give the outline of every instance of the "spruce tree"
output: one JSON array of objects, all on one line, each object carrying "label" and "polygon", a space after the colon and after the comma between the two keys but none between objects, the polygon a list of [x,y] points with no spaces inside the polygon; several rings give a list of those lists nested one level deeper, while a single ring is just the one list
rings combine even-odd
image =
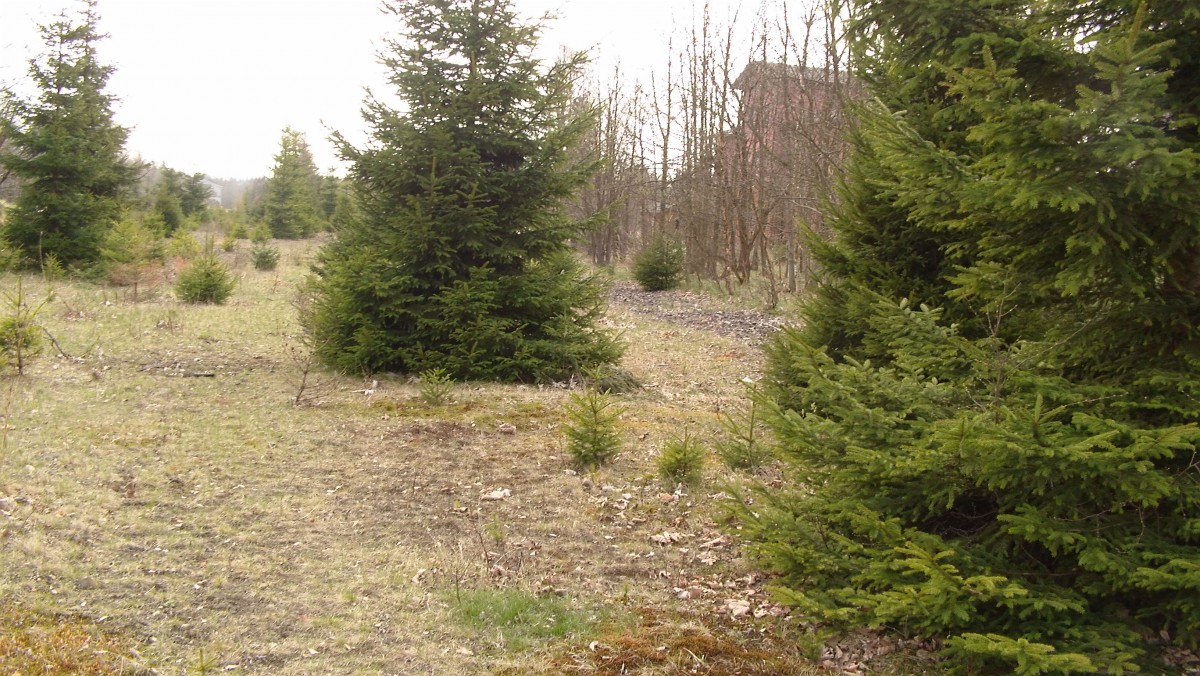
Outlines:
[{"label": "spruce tree", "polygon": [[295,239],[309,237],[322,228],[324,220],[321,213],[317,188],[321,181],[304,134],[288,127],[283,131],[271,178],[267,181],[264,199],[264,217],[274,237],[282,239]]},{"label": "spruce tree", "polygon": [[758,503],[742,512],[759,560],[779,572],[782,598],[831,622],[892,627],[946,639],[947,651],[965,669],[1023,673],[1161,670],[1152,645],[1165,639],[1186,644],[1200,632],[1200,477],[1195,460],[1200,440],[1199,258],[1200,214],[1196,53],[1200,13],[1185,3],[861,0],[855,6],[860,75],[873,88],[874,100],[863,106],[834,239],[819,251],[829,276],[822,291],[803,309],[804,329],[787,332],[771,347],[764,399],[793,488],[760,492]]},{"label": "spruce tree", "polygon": [[0,161],[23,185],[18,200],[5,219],[3,236],[29,261],[38,263],[53,255],[59,262],[85,265],[97,261],[105,232],[117,221],[142,168],[125,157],[124,148],[129,130],[114,123],[112,109],[113,97],[103,92],[113,68],[98,62],[97,45],[105,36],[97,32],[98,18],[95,0],[89,0],[77,22],[65,15],[40,28],[47,52],[30,62],[30,74],[41,95],[31,102],[8,96],[11,118],[5,116],[2,136],[7,138]]},{"label": "spruce tree", "polygon": [[320,356],[340,370],[415,373],[439,367],[456,380],[529,381],[563,377],[575,371],[616,360],[621,352],[613,337],[594,326],[602,310],[601,288],[582,271],[569,243],[586,225],[569,218],[562,204],[586,183],[596,164],[574,161],[571,154],[593,117],[568,113],[571,87],[585,58],[577,54],[547,67],[532,55],[541,26],[523,23],[506,0],[393,1],[385,7],[406,26],[381,57],[403,106],[398,110],[370,97],[363,110],[374,140],[361,149],[336,136],[342,157],[351,164],[349,179],[356,191],[357,216],[338,225],[337,238],[322,253],[314,282],[314,305],[307,323]]}]

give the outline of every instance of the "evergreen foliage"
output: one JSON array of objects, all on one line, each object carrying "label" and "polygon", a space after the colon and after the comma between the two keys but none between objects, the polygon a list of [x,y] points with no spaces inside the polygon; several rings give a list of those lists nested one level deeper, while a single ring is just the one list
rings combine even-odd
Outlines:
[{"label": "evergreen foliage", "polygon": [[265,271],[275,270],[278,264],[281,253],[279,248],[264,242],[253,244],[250,251],[251,259],[256,270]]},{"label": "evergreen foliage", "polygon": [[804,329],[786,331],[769,349],[767,386],[762,397],[792,488],[760,491],[759,500],[741,513],[761,561],[780,573],[780,597],[829,622],[891,627],[946,638],[947,652],[964,670],[1030,673],[1156,671],[1152,642],[1193,642],[1200,628],[1200,469],[1195,462],[1200,436],[1200,333],[1200,133],[1200,68],[1200,10],[1187,3],[859,0],[854,31],[860,73],[876,97],[863,107],[833,240],[816,249],[829,277],[803,311]]},{"label": "evergreen foliage", "polygon": [[448,401],[454,387],[454,381],[448,376],[444,370],[435,368],[424,371],[419,374],[419,392],[421,400],[429,406],[441,406]]},{"label": "evergreen foliage", "polygon": [[135,300],[139,287],[160,276],[165,242],[155,229],[147,225],[143,219],[131,215],[124,218],[106,234],[101,246],[101,262],[108,282],[120,286],[133,286]]},{"label": "evergreen foliage", "polygon": [[25,292],[22,278],[18,277],[14,291],[4,293],[8,313],[0,317],[0,366],[14,369],[18,375],[23,375],[28,361],[41,353],[43,328],[36,322],[36,317],[53,298],[53,294],[48,296],[35,306],[30,306]]},{"label": "evergreen foliage", "polygon": [[633,273],[641,288],[646,291],[661,291],[677,288],[683,279],[685,254],[683,246],[677,241],[662,233],[658,233],[635,255]]},{"label": "evergreen foliage", "polygon": [[754,471],[770,461],[772,457],[763,419],[762,406],[757,396],[751,391],[752,397],[743,415],[738,415],[722,412],[719,419],[726,434],[714,443],[714,451],[726,466],[734,470]]},{"label": "evergreen foliage", "polygon": [[194,260],[180,273],[175,285],[176,296],[182,301],[189,303],[222,304],[231,296],[235,286],[235,281],[227,267],[213,254],[206,254]]},{"label": "evergreen foliage", "polygon": [[267,183],[264,198],[264,218],[273,236],[280,239],[295,239],[308,237],[323,229],[324,218],[321,211],[321,196],[319,191],[323,182],[318,173],[304,134],[288,127],[284,129],[272,174]]},{"label": "evergreen foliage", "polygon": [[702,477],[708,450],[686,430],[682,436],[670,439],[664,446],[658,458],[657,465],[660,476],[673,485],[681,483],[691,486],[698,485]]},{"label": "evergreen foliage", "polygon": [[7,93],[5,104],[12,114],[0,117],[0,137],[6,137],[0,161],[23,186],[16,203],[6,214],[2,235],[31,263],[38,264],[51,254],[67,265],[88,265],[98,260],[104,234],[118,219],[142,168],[125,157],[124,147],[129,131],[113,122],[112,97],[103,91],[113,68],[97,62],[96,45],[105,37],[97,32],[96,0],[88,0],[78,23],[65,15],[40,29],[48,52],[30,62],[30,76],[41,95],[34,101],[19,100]]},{"label": "evergreen foliage", "polygon": [[568,150],[576,145],[592,119],[567,114],[572,86],[584,58],[578,54],[546,68],[532,56],[540,26],[523,24],[505,0],[436,0],[429,2],[392,2],[385,6],[408,27],[382,57],[405,108],[397,111],[372,98],[364,106],[375,142],[360,149],[336,135],[342,157],[349,162],[357,213],[339,220],[335,240],[322,251],[313,285],[313,311],[305,322],[323,361],[345,372],[390,371],[412,373],[440,367],[456,380],[532,381],[566,377],[583,368],[615,361],[621,354],[615,338],[594,328],[604,301],[599,285],[584,272],[568,244],[587,224],[570,220],[561,205],[587,181],[595,163],[574,163]]},{"label": "evergreen foliage", "polygon": [[330,217],[330,229],[335,233],[348,228],[359,219],[359,211],[352,185],[348,182],[340,182],[336,191],[334,207]]},{"label": "evergreen foliage", "polygon": [[564,429],[567,437],[567,450],[578,466],[588,469],[594,469],[610,461],[621,450],[621,440],[617,423],[624,410],[615,395],[603,392],[591,387],[586,387],[571,394],[566,410],[568,421]]},{"label": "evergreen foliage", "polygon": [[158,176],[158,180],[154,187],[154,195],[153,210],[160,216],[165,227],[165,234],[170,235],[183,226],[187,219],[201,216],[206,211],[208,200],[212,195],[212,189],[205,183],[203,174],[198,173],[190,175],[164,166]]}]

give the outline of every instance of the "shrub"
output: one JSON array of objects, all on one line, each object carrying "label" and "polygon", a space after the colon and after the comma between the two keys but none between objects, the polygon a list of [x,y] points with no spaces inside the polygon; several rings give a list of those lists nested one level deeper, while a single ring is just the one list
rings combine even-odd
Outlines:
[{"label": "shrub", "polygon": [[142,287],[152,287],[162,280],[162,269],[163,241],[155,229],[141,219],[125,218],[106,234],[101,246],[101,258],[104,276],[111,285],[133,287],[133,295],[135,302]]},{"label": "shrub", "polygon": [[3,355],[6,364],[16,367],[18,371],[22,371],[26,359],[39,355],[42,348],[40,327],[29,319],[14,316],[0,318],[0,351]]},{"label": "shrub", "polygon": [[635,256],[633,273],[641,288],[646,291],[657,291],[675,289],[683,281],[685,248],[676,240],[660,233],[652,238]]},{"label": "shrub", "polygon": [[21,266],[21,255],[19,249],[0,238],[0,273],[7,272]]},{"label": "shrub", "polygon": [[714,451],[726,466],[734,470],[755,470],[762,466],[772,457],[770,449],[764,439],[766,428],[760,410],[761,406],[755,393],[743,416],[735,417],[729,414],[721,413],[720,421],[727,434],[714,444]]},{"label": "shrub", "polygon": [[68,275],[66,268],[55,254],[47,254],[42,261],[42,271],[44,279],[48,282],[60,281],[66,279]]},{"label": "shrub", "polygon": [[615,396],[588,387],[571,394],[566,410],[569,421],[565,428],[568,440],[567,449],[578,466],[591,469],[606,463],[620,451],[621,442],[616,423],[623,411]]},{"label": "shrub", "polygon": [[265,244],[271,240],[273,236],[272,232],[267,224],[263,222],[258,222],[249,230],[249,238],[253,244]]},{"label": "shrub", "polygon": [[273,270],[277,267],[280,257],[280,249],[265,243],[255,243],[251,249],[251,256],[255,269],[263,271],[268,271]]},{"label": "shrub", "polygon": [[428,406],[440,406],[447,402],[454,385],[453,379],[441,367],[424,371],[419,376],[420,397]]},{"label": "shrub", "polygon": [[227,267],[211,254],[197,259],[181,272],[175,286],[176,294],[180,300],[191,303],[223,304],[233,292],[235,282]]},{"label": "shrub", "polygon": [[657,464],[660,476],[673,484],[682,483],[691,486],[698,484],[701,479],[707,453],[703,445],[686,430],[682,436],[669,440],[661,451]]},{"label": "shrub", "polygon": [[173,258],[191,259],[201,253],[201,247],[199,242],[188,232],[177,231],[169,238],[166,249],[167,255]]},{"label": "shrub", "polygon": [[52,300],[53,296],[49,296],[36,306],[31,308],[28,304],[24,291],[23,280],[18,276],[15,292],[5,294],[9,307],[9,314],[0,318],[0,361],[6,367],[13,367],[19,374],[23,374],[27,359],[39,354],[42,348],[41,335],[42,327],[35,322],[36,315]]},{"label": "shrub", "polygon": [[1140,635],[1194,633],[1200,624],[1200,598],[1192,592],[1197,551],[1194,505],[1200,504],[1200,486],[1179,476],[1193,470],[1200,433],[1192,423],[1158,424],[1135,421],[1128,413],[1132,399],[1115,387],[1074,381],[1061,375],[1060,345],[1028,340],[1002,346],[993,337],[965,338],[935,310],[881,301],[869,327],[891,351],[879,360],[834,359],[826,346],[806,344],[795,332],[786,332],[770,350],[769,369],[783,378],[770,385],[776,395],[767,415],[786,466],[787,485],[760,492],[752,505],[738,508],[751,553],[780,573],[777,597],[820,619],[837,624],[901,627],[907,632],[944,637],[948,655],[977,673],[1020,664],[1019,673],[1124,672],[1144,658]]}]

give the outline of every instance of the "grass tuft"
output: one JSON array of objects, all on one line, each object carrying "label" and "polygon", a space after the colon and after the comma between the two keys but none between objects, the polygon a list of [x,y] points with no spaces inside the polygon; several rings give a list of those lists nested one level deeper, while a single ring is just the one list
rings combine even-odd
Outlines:
[{"label": "grass tuft", "polygon": [[512,652],[526,651],[538,643],[556,639],[571,638],[577,639],[595,633],[601,620],[596,613],[576,609],[564,598],[554,595],[537,595],[518,589],[460,589],[444,594],[457,620],[484,635],[499,635],[501,649]]}]

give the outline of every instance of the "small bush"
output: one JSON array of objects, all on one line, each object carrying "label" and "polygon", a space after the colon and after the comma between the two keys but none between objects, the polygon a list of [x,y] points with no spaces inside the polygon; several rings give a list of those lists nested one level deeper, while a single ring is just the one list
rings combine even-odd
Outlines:
[{"label": "small bush", "polygon": [[15,291],[4,293],[8,306],[8,314],[0,318],[0,365],[13,368],[23,376],[27,360],[40,354],[42,347],[42,328],[35,320],[39,312],[53,299],[53,295],[47,297],[35,307],[29,307],[24,290],[23,280],[18,276]]},{"label": "small bush", "polygon": [[6,363],[20,368],[26,359],[36,356],[41,353],[42,345],[40,327],[29,319],[12,316],[0,318],[0,350]]},{"label": "small bush", "polygon": [[101,266],[105,281],[114,286],[133,287],[133,299],[137,300],[141,291],[152,290],[163,278],[163,267],[164,241],[155,229],[142,218],[124,218],[106,234],[101,246]]},{"label": "small bush", "polygon": [[676,240],[660,233],[652,238],[635,256],[633,273],[641,288],[646,291],[657,291],[675,289],[683,281],[685,248]]},{"label": "small bush", "polygon": [[53,254],[47,254],[42,263],[42,271],[44,279],[48,282],[60,281],[66,279],[68,275],[67,270],[58,258]]},{"label": "small bush", "polygon": [[228,253],[232,252],[236,249],[237,245],[237,238],[226,236],[222,241],[221,248],[224,252]]},{"label": "small bush", "polygon": [[440,406],[447,402],[454,385],[453,379],[448,375],[444,369],[438,368],[424,371],[419,376],[420,397],[428,406]]},{"label": "small bush", "polygon": [[167,255],[172,258],[192,259],[201,253],[201,247],[199,242],[188,232],[175,232],[169,239],[166,247]]},{"label": "small bush", "polygon": [[277,267],[280,257],[280,249],[265,243],[255,243],[251,249],[251,256],[255,269],[262,271],[268,271],[273,270]]},{"label": "small bush", "polygon": [[615,397],[592,388],[572,393],[566,409],[569,421],[564,429],[568,439],[567,449],[578,466],[589,469],[595,468],[606,463],[620,451],[621,442],[616,423],[623,411]]},{"label": "small bush", "polygon": [[[21,266],[21,257],[19,249],[0,238],[0,273],[8,272]],[[3,222],[0,222],[1,227]]]},{"label": "small bush", "polygon": [[273,235],[269,226],[263,222],[258,222],[249,230],[249,237],[252,243],[257,245],[261,245],[265,244],[271,240]]},{"label": "small bush", "polygon": [[706,457],[706,448],[686,430],[682,437],[675,438],[667,442],[660,455],[657,463],[660,476],[673,484],[682,483],[692,486],[698,484],[701,479]]},{"label": "small bush", "polygon": [[198,258],[181,272],[175,286],[175,291],[178,298],[184,302],[218,304],[224,303],[232,293],[235,282],[228,269],[215,256],[209,255]]},{"label": "small bush", "polygon": [[725,436],[714,444],[714,451],[726,466],[733,470],[754,471],[768,462],[772,456],[771,451],[765,440],[766,429],[757,401],[751,398],[751,402],[743,417],[736,418],[728,414],[721,414],[720,421],[726,432]]}]

